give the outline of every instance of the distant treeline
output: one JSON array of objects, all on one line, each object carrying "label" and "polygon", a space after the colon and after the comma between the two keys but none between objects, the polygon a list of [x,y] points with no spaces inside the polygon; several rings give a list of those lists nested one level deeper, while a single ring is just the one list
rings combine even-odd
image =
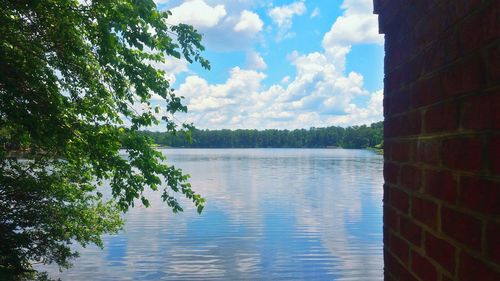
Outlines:
[{"label": "distant treeline", "polygon": [[230,130],[226,129],[220,130],[200,130],[196,129],[192,131],[192,141],[191,144],[184,134],[177,134],[145,131],[143,133],[149,137],[157,144],[162,146],[179,147],[206,148],[321,148],[330,147],[357,148],[380,147],[382,143],[383,135],[383,122],[378,122],[370,125],[352,126],[347,128],[332,126],[331,127],[289,130],[282,130],[272,129],[264,130],[246,129]]}]

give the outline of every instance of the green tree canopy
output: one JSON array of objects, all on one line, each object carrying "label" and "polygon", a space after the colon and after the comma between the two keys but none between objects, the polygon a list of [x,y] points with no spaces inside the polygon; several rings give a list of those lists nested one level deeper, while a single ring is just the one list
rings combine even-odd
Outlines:
[{"label": "green tree canopy", "polygon": [[[101,234],[118,231],[122,224],[120,213],[133,206],[138,198],[147,207],[149,203],[142,193],[148,188],[162,192],[162,197],[174,212],[183,210],[174,194],[181,193],[195,204],[201,213],[204,201],[202,197],[194,192],[187,181],[188,177],[175,167],[165,164],[163,155],[151,148],[149,139],[137,133],[139,129],[165,121],[168,131],[189,129],[190,125],[173,123],[172,114],[187,110],[180,97],[175,95],[163,71],[154,67],[155,63],[163,62],[168,56],[197,62],[209,70],[210,64],[199,54],[204,48],[201,44],[201,35],[191,26],[183,24],[168,25],[169,12],[160,12],[152,0],[0,0],[0,234],[0,280],[8,275],[27,276],[33,271],[32,263],[56,263],[63,267],[69,266],[69,261],[77,255],[69,246],[75,241],[83,245],[93,243],[102,246]],[[163,110],[150,104],[153,95],[162,97],[166,101],[165,116],[158,115]],[[103,197],[99,188],[103,181],[109,183],[111,198]],[[119,156],[122,148],[126,149],[127,157]]]}]

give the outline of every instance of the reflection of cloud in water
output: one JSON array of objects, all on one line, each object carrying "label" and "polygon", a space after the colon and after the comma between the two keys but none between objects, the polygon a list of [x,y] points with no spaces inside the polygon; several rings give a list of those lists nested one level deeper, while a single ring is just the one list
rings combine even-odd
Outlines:
[{"label": "reflection of cloud in water", "polygon": [[351,150],[272,149],[218,150],[190,150],[165,150],[169,160],[191,174],[193,188],[207,198],[207,205],[202,215],[198,215],[190,204],[184,200],[185,212],[174,216],[157,195],[151,196],[152,208],[146,209],[141,207],[133,209],[127,214],[124,232],[116,236],[106,237],[104,253],[92,247],[82,250],[82,258],[78,259],[75,268],[62,273],[63,280],[104,280],[119,279],[123,280],[262,279],[279,279],[382,280],[383,270],[382,245],[382,158],[367,151]]}]

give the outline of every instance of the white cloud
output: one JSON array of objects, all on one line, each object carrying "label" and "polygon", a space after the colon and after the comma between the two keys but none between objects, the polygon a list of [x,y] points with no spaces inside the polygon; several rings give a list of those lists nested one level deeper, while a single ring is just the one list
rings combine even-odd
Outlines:
[{"label": "white cloud", "polygon": [[202,0],[192,0],[183,3],[180,5],[171,9],[172,15],[168,18],[168,22],[172,24],[177,24],[181,22],[195,26],[196,28],[213,27],[217,25],[223,17],[227,15],[224,5],[217,5],[212,7],[207,4]]},{"label": "white cloud", "polygon": [[[264,5],[257,1],[243,0],[188,0],[175,7],[174,0],[169,2],[173,6],[164,8],[171,11],[172,15],[167,22],[174,24],[181,22],[193,25],[203,36],[202,42],[208,50],[215,51],[247,51],[253,49],[255,45],[263,41],[263,37],[259,35],[265,24],[256,12],[251,11],[255,7]],[[178,5],[180,1],[175,1]]]},{"label": "white cloud", "polygon": [[[327,53],[316,52],[302,55],[296,52],[290,58],[296,70],[295,78],[284,77],[281,85],[273,85],[266,88],[261,84],[266,74],[252,70],[244,70],[236,67],[231,70],[230,76],[225,83],[217,84],[211,84],[197,76],[191,76],[187,78],[185,83],[180,86],[178,93],[187,97],[188,107],[191,113],[187,115],[187,121],[192,122],[202,128],[300,128],[313,126],[348,125],[377,121],[382,119],[381,92],[369,93],[363,86],[363,76],[354,72],[343,74],[343,66],[336,65]],[[370,100],[365,108],[354,104],[353,99],[362,96],[369,96]]]},{"label": "white cloud", "polygon": [[[346,59],[352,44],[363,43],[380,43],[384,40],[377,32],[376,16],[371,15],[371,0],[345,0],[342,6],[344,12],[332,25],[331,29],[323,38],[323,50],[304,54],[294,51],[287,55],[287,60],[295,67],[295,74],[283,77],[278,84],[267,86],[262,85],[266,76],[262,71],[267,66],[262,56],[247,45],[246,50],[246,69],[235,67],[231,69],[228,79],[223,83],[213,84],[196,75],[189,76],[180,86],[177,93],[186,97],[189,113],[181,116],[185,121],[190,122],[201,128],[256,128],[260,129],[271,128],[305,128],[313,126],[318,127],[337,125],[344,126],[369,123],[382,120],[382,91],[370,92],[364,88],[364,76],[355,72],[346,72]],[[216,26],[205,29],[207,34],[218,31],[218,36],[214,38],[222,39],[221,31],[226,30],[228,38],[239,34],[236,40],[220,41],[226,44],[253,39],[260,33],[263,27],[249,22],[262,22],[258,16],[249,10],[232,11]],[[305,6],[303,2],[296,2],[291,5],[273,8],[269,14],[284,36],[289,33],[293,16],[305,13]],[[368,100],[366,105],[359,105],[359,100]]]},{"label": "white cloud", "polygon": [[239,32],[255,34],[261,31],[264,24],[263,22],[257,14],[250,11],[244,10],[241,13],[239,21],[234,27],[234,31]]},{"label": "white cloud", "polygon": [[310,17],[310,18],[314,18],[320,15],[320,9],[317,7],[311,12]]},{"label": "white cloud", "polygon": [[307,10],[304,2],[299,1],[290,4],[273,8],[267,13],[272,20],[278,27],[278,31],[277,40],[279,41],[293,36],[293,33],[289,32],[289,31],[292,26],[293,22],[292,20],[294,16],[304,14]]},{"label": "white cloud", "polygon": [[254,51],[251,51],[247,53],[246,63],[248,68],[251,69],[258,70],[262,70],[267,68],[267,65],[264,60],[260,54]]},{"label": "white cloud", "polygon": [[282,84],[288,84],[290,80],[290,76],[285,76],[285,78],[284,76],[280,82]]},{"label": "white cloud", "polygon": [[379,89],[379,91],[372,93],[369,101],[367,107],[362,108],[352,103],[346,110],[347,114],[340,116],[336,116],[331,118],[330,122],[344,126],[351,125],[357,125],[368,124],[379,121],[383,119],[383,91]]},{"label": "white cloud", "polygon": [[157,5],[161,5],[165,4],[169,2],[169,0],[154,0],[155,4]]},{"label": "white cloud", "polygon": [[335,46],[348,46],[352,44],[365,43],[370,43],[383,44],[383,35],[378,34],[378,24],[377,15],[374,15],[372,11],[373,4],[372,0],[345,0],[341,7],[345,10],[343,14],[336,19],[329,32],[326,33],[323,40],[323,46],[326,50]]}]

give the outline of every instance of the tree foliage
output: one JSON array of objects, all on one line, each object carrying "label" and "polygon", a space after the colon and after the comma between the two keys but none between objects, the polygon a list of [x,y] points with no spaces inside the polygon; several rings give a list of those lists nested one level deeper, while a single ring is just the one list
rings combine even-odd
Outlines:
[{"label": "tree foliage", "polygon": [[183,135],[170,132],[144,132],[142,133],[152,139],[156,144],[174,147],[228,148],[265,148],[269,147],[278,148],[300,148],[304,147],[311,148],[337,147],[350,148],[366,148],[370,147],[381,146],[383,135],[383,122],[378,122],[370,125],[352,126],[347,128],[332,126],[332,127],[289,130],[278,130],[274,129],[258,131],[259,130],[193,130],[189,136],[193,141]]},{"label": "tree foliage", "polygon": [[[125,211],[140,199],[147,207],[149,203],[142,193],[147,188],[161,191],[163,199],[174,212],[183,210],[174,194],[180,193],[192,201],[201,213],[204,200],[190,188],[188,177],[181,170],[166,164],[162,154],[152,149],[150,141],[137,131],[142,128],[159,123],[163,118],[169,131],[183,130],[191,125],[172,122],[172,114],[187,110],[180,97],[175,95],[163,71],[153,66],[170,56],[191,62],[196,61],[209,70],[210,65],[200,54],[203,49],[200,34],[190,25],[168,25],[169,12],[160,12],[152,0],[0,0],[0,150],[0,279],[10,276],[29,276],[33,263],[56,263],[65,268],[76,254],[70,248],[71,243],[76,242],[85,245],[92,243],[102,246],[101,234],[117,231],[122,224],[120,212]],[[159,96],[166,101],[165,115],[161,116],[162,109],[151,105],[150,101],[153,96]],[[112,197],[103,197],[98,186],[107,181]],[[126,149],[127,157],[120,155],[121,148]]]}]

